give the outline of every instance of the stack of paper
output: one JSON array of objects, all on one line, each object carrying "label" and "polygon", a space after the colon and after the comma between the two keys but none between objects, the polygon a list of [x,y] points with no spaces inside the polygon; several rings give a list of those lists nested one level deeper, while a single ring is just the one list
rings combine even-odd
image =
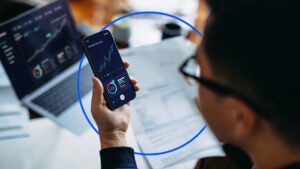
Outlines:
[{"label": "stack of paper", "polygon": [[7,78],[6,73],[4,70],[4,69],[1,62],[0,63],[0,87],[6,87],[10,85],[9,79]]},{"label": "stack of paper", "polygon": [[28,113],[27,109],[23,108],[20,103],[15,94],[12,88],[5,72],[3,68],[1,62],[0,64],[0,140],[7,139],[11,139],[16,138],[25,137],[29,136],[28,127],[29,120]]},{"label": "stack of paper", "polygon": [[[197,88],[186,84],[178,70],[181,63],[195,52],[195,45],[180,37],[164,41],[158,44],[121,51],[122,59],[130,61],[131,65],[128,73],[138,79],[141,89],[137,94],[137,98],[131,104],[133,109],[132,118],[132,126],[139,145],[143,153],[163,153],[178,147],[182,145],[195,136],[200,130],[204,128],[206,124],[195,104],[194,100],[197,94]],[[192,142],[182,148],[172,152],[161,155],[147,156],[148,161],[152,167],[158,169],[188,160],[211,156],[223,156],[224,154],[218,141],[207,127],[202,134]]]},{"label": "stack of paper", "polygon": [[23,137],[27,137],[29,136],[28,127],[29,118],[28,117],[28,113],[26,109],[18,106],[19,107],[11,106],[0,106],[0,140],[6,139],[10,139]]}]

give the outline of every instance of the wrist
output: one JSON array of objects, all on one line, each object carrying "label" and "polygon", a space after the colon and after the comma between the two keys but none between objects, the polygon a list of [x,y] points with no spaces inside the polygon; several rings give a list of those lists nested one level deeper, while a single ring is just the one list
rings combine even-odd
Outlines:
[{"label": "wrist", "polygon": [[101,149],[112,147],[122,147],[127,146],[126,138],[125,136],[125,132],[123,131],[116,131],[108,132],[102,131],[100,134]]}]

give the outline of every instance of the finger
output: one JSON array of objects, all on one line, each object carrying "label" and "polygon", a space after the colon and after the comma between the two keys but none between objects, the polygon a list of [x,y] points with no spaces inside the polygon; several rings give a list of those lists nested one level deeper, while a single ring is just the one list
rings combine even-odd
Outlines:
[{"label": "finger", "polygon": [[107,106],[107,103],[105,98],[103,96],[104,99],[102,101],[102,105]]},{"label": "finger", "polygon": [[139,91],[140,89],[139,85],[134,85],[134,89],[135,91]]},{"label": "finger", "polygon": [[136,85],[137,84],[137,80],[135,78],[131,77],[130,78],[130,79],[133,85]]},{"label": "finger", "polygon": [[123,63],[126,69],[130,66],[129,62],[128,61],[124,61]]},{"label": "finger", "polygon": [[103,100],[104,100],[103,95],[103,87],[100,81],[95,77],[93,77],[92,80],[93,84],[92,99],[92,105],[96,105],[94,106],[102,104]]}]

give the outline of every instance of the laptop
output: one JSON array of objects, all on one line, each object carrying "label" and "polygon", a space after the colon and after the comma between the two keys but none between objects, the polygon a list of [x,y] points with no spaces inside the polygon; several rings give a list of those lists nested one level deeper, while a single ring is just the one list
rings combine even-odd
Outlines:
[{"label": "laptop", "polygon": [[[80,43],[80,37],[73,20],[66,0],[58,0],[41,7],[37,7],[7,21],[0,24],[0,58],[17,96],[25,106],[31,109],[39,114],[49,118],[61,126],[77,134],[81,134],[89,127],[83,115],[77,99],[76,81],[79,62],[83,52]],[[90,109],[90,103],[92,84],[90,79],[93,75],[92,71],[85,61],[81,70],[80,89],[83,103],[86,108]]]}]

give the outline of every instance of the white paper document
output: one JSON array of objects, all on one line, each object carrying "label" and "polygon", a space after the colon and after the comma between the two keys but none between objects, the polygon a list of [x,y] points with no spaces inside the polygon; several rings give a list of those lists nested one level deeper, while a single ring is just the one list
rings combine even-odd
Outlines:
[{"label": "white paper document", "polygon": [[28,137],[29,135],[28,127],[29,119],[28,112],[26,109],[19,106],[0,106],[0,141],[6,139],[12,139],[24,137]]},{"label": "white paper document", "polygon": [[[140,147],[143,153],[158,153],[167,151],[181,146],[196,135],[206,124],[201,115],[194,101],[197,94],[197,87],[187,85],[179,71],[179,66],[184,60],[195,52],[195,45],[187,41],[183,37],[163,41],[157,44],[131,49],[122,50],[121,53],[123,60],[128,60],[131,64],[129,70],[129,74],[137,79],[141,89],[137,94],[137,98],[131,102],[133,111],[131,121],[135,136]],[[173,165],[180,162],[211,156],[223,156],[224,154],[218,141],[207,127],[193,142],[175,151],[166,154],[146,157],[152,168],[158,169]]]},{"label": "white paper document", "polygon": [[10,85],[10,82],[8,78],[1,62],[0,63],[0,87],[5,87]]}]

